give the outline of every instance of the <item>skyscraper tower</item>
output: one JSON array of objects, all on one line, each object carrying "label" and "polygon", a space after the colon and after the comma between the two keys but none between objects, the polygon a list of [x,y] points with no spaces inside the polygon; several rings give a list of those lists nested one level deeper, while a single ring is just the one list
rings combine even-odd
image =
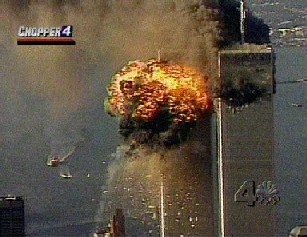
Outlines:
[{"label": "skyscraper tower", "polygon": [[12,197],[8,196],[10,197],[0,197],[0,236],[3,237],[18,237],[25,236],[24,212],[24,200],[20,197]]},{"label": "skyscraper tower", "polygon": [[126,236],[125,231],[125,218],[124,214],[123,209],[116,209],[116,213],[113,217],[112,225],[113,237],[124,237]]},{"label": "skyscraper tower", "polygon": [[239,45],[230,49],[219,51],[219,74],[221,82],[222,92],[218,104],[218,120],[217,124],[218,138],[218,173],[219,195],[219,237],[226,237],[261,237],[275,237],[274,209],[275,205],[279,200],[278,191],[274,183],[274,147],[273,118],[273,98],[275,90],[274,70],[274,53],[271,47],[264,45]]}]

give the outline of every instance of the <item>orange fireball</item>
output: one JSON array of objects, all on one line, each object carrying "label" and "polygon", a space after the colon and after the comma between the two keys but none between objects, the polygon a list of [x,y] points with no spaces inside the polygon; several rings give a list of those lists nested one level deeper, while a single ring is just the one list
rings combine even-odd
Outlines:
[{"label": "orange fireball", "polygon": [[171,64],[154,60],[148,60],[147,62],[135,61],[130,62],[117,73],[113,76],[112,81],[108,88],[108,98],[106,102],[108,112],[115,116],[130,118],[142,122],[154,122],[161,114],[166,115],[176,124],[189,123],[196,122],[205,113],[211,109],[212,101],[209,95],[206,76],[200,73],[195,70],[178,65]]}]

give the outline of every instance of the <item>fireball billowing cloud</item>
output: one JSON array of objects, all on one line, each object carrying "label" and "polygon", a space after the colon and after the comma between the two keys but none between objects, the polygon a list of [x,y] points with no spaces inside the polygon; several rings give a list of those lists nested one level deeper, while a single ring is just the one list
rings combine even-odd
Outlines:
[{"label": "fireball billowing cloud", "polygon": [[[157,140],[165,145],[170,145],[178,143],[183,140],[189,130],[206,112],[210,111],[212,102],[209,94],[207,85],[208,77],[191,68],[187,68],[176,64],[170,64],[164,61],[149,60],[145,62],[137,61],[131,61],[119,72],[114,75],[111,83],[108,89],[108,97],[105,103],[106,110],[110,115],[120,117],[121,128],[120,133],[127,137],[132,134],[138,142],[151,142]],[[137,134],[141,132],[141,138]]]}]

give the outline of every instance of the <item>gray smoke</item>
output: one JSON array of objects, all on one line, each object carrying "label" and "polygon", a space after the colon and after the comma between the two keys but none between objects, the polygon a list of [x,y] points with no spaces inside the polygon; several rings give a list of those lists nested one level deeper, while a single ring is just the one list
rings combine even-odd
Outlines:
[{"label": "gray smoke", "polygon": [[[112,74],[128,61],[137,59],[144,60],[157,57],[157,51],[161,50],[162,58],[168,60],[185,65],[193,66],[210,75],[210,80],[215,81],[217,76],[217,59],[218,43],[220,39],[219,14],[217,10],[207,7],[211,1],[161,1],[43,1],[7,1],[2,1],[0,10],[1,22],[0,46],[1,54],[1,98],[3,102],[0,108],[1,114],[1,132],[5,141],[20,139],[21,134],[32,132],[37,127],[43,128],[47,140],[49,141],[51,152],[68,152],[64,149],[66,145],[76,142],[82,138],[82,129],[90,119],[91,107],[98,102],[102,104],[103,99],[106,95],[105,85],[109,83]],[[117,157],[109,169],[108,189],[111,199],[117,194],[110,189],[120,180],[123,189],[125,184],[122,180],[131,177],[136,185],[145,177],[153,177],[154,182],[149,182],[139,188],[136,192],[157,193],[155,184],[159,181],[161,154],[144,148],[135,153],[127,156],[117,151]],[[16,38],[18,26],[56,26],[68,24],[74,26],[75,30],[74,35],[77,46],[16,46]],[[169,161],[169,168],[178,155],[173,151],[169,151],[165,156]],[[135,200],[139,201],[143,195],[137,195]],[[200,149],[202,145],[197,143],[195,150]],[[152,202],[157,203],[155,196]],[[115,203],[110,210],[115,207]]]},{"label": "gray smoke", "polygon": [[[213,81],[216,77],[216,63],[217,45],[220,33],[217,11],[207,7],[210,1],[102,1],[98,3],[91,1],[22,1],[6,1],[1,2],[1,24],[2,32],[0,39],[2,61],[1,68],[3,73],[1,82],[4,101],[2,110],[12,112],[2,117],[3,122],[9,125],[9,129],[2,128],[7,136],[18,136],[18,131],[26,131],[35,125],[44,127],[45,132],[50,144],[51,153],[65,153],[65,144],[70,144],[78,141],[83,138],[80,131],[84,124],[84,119],[77,115],[80,111],[90,107],[96,93],[102,93],[95,88],[95,82],[87,80],[91,65],[96,64],[105,64],[110,65],[108,71],[118,68],[129,60],[139,59],[143,60],[157,56],[157,51],[161,50],[162,58],[180,63],[194,66],[210,75]],[[71,23],[75,28],[75,38],[78,46],[16,46],[17,28],[22,25],[29,26],[56,26]],[[107,83],[109,76],[107,71],[101,75],[102,84]]]},{"label": "gray smoke", "polygon": [[86,126],[85,122],[89,119],[86,113],[98,92],[94,89],[97,82],[88,80],[88,72],[91,64],[88,55],[85,51],[85,47],[49,46],[16,46],[17,30],[19,26],[59,26],[66,22],[67,15],[64,10],[66,5],[61,6],[50,1],[27,1],[22,4],[18,1],[8,1],[1,5],[2,32],[0,37],[1,55],[1,84],[1,93],[3,97],[2,118],[6,126],[1,127],[6,141],[17,140],[24,134],[31,133],[38,128],[43,129],[52,154],[64,155],[78,142],[83,138],[82,129]]},{"label": "gray smoke", "polygon": [[124,58],[135,59],[147,59],[151,57],[156,57],[158,49],[161,49],[162,57],[169,60],[173,60],[180,63],[193,65],[207,72],[212,72],[212,68],[216,68],[216,64],[217,42],[219,38],[219,31],[216,11],[208,8],[203,4],[196,4],[195,1],[147,1],[146,4],[134,4],[130,7],[117,4],[112,8],[112,14],[108,14],[102,23],[105,36],[101,36],[100,46],[105,47],[105,51],[110,51],[116,61],[120,61]]}]

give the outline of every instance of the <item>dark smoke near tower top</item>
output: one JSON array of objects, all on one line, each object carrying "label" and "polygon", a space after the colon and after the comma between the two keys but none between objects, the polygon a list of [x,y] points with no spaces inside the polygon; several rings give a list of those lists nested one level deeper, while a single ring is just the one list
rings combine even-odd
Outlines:
[{"label": "dark smoke near tower top", "polygon": [[[223,40],[222,45],[225,46],[240,41],[240,1],[230,0],[219,0],[219,7],[221,10],[221,21],[223,25],[223,29],[222,34]],[[246,20],[245,31],[245,43],[263,44],[270,43],[269,32],[269,26],[264,23],[262,19],[258,18],[248,11]]]}]

